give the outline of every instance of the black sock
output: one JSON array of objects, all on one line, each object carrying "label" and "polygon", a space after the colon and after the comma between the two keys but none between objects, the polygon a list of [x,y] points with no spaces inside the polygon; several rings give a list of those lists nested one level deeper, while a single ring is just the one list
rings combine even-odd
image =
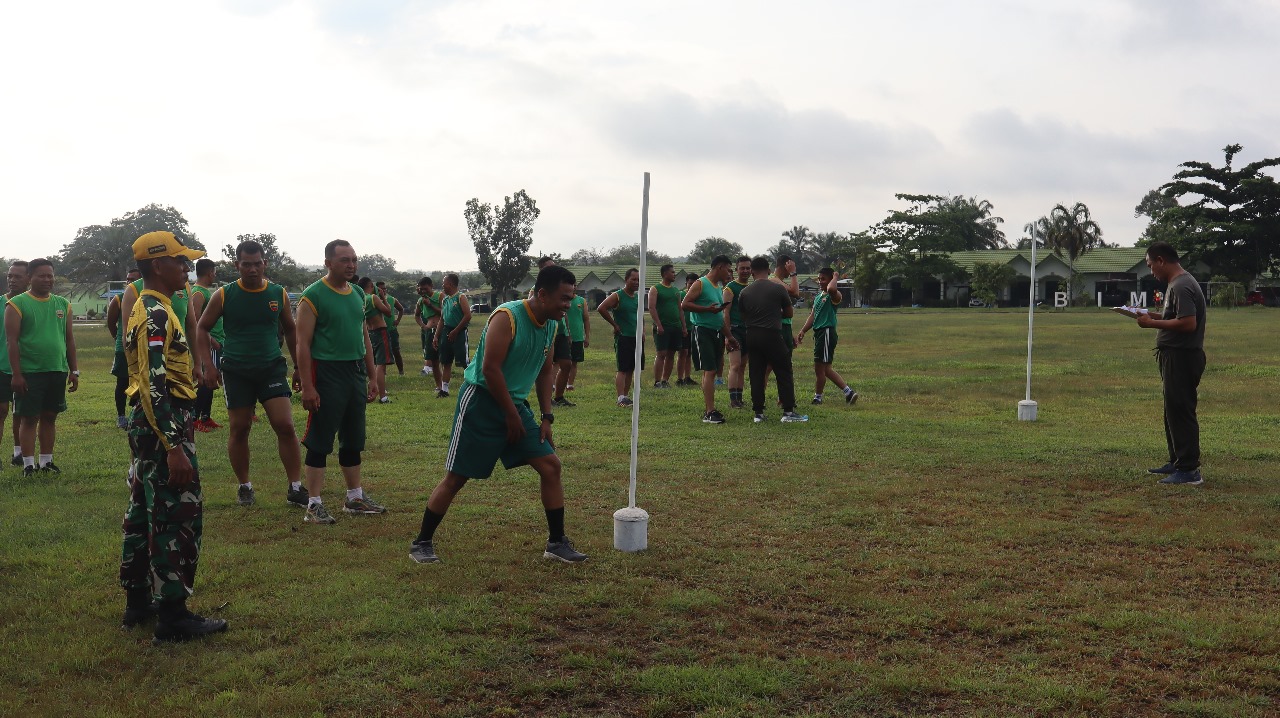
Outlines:
[{"label": "black sock", "polygon": [[416,540],[419,542],[427,542],[432,540],[435,531],[444,518],[444,514],[436,514],[428,508],[425,508],[419,535]]},{"label": "black sock", "polygon": [[564,534],[564,507],[557,509],[545,509],[548,526],[549,536],[548,541],[554,543],[562,541]]}]

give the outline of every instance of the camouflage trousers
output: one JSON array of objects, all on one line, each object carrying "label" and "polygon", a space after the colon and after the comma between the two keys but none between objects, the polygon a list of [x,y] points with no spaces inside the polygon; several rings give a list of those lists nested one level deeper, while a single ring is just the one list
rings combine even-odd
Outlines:
[{"label": "camouflage trousers", "polygon": [[182,447],[196,472],[193,481],[180,488],[169,487],[168,480],[167,452],[139,409],[135,410],[129,433],[136,478],[131,487],[129,503],[123,521],[123,546],[120,570],[120,583],[127,590],[148,589],[158,600],[181,600],[191,595],[199,556],[202,530],[202,496],[196,459],[192,411],[187,408],[174,409],[186,431]]}]

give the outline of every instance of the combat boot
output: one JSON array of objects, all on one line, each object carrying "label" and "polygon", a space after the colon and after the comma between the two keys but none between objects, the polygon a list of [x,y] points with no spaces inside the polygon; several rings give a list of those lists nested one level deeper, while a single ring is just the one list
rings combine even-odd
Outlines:
[{"label": "combat boot", "polygon": [[158,645],[169,642],[180,642],[202,637],[226,630],[228,623],[223,619],[204,618],[188,611],[185,606],[185,601],[174,601],[160,604],[153,642]]}]

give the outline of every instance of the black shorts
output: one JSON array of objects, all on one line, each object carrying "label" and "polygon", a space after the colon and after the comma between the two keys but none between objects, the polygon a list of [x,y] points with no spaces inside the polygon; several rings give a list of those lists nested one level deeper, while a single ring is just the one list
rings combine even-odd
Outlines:
[{"label": "black shorts", "polygon": [[581,363],[585,361],[585,341],[573,341],[571,344],[571,358],[574,363]]},{"label": "black shorts", "polygon": [[738,343],[740,351],[745,352],[746,343],[747,329],[745,325],[733,325],[731,328],[731,333],[734,339],[736,339]]},{"label": "black shorts", "polygon": [[684,339],[683,330],[679,324],[673,325],[664,323],[662,326],[663,331],[659,333],[656,325],[653,332],[655,341],[656,351],[661,352],[673,352],[678,351],[684,347]]},{"label": "black shorts", "polygon": [[554,340],[553,355],[553,362],[569,361],[572,359],[571,344],[569,337],[558,332]]},{"label": "black shorts", "polygon": [[[617,370],[619,372],[632,372],[635,368],[635,360],[636,336],[631,336],[615,335],[615,355]],[[641,366],[643,369],[645,360],[642,351],[641,358]]]}]

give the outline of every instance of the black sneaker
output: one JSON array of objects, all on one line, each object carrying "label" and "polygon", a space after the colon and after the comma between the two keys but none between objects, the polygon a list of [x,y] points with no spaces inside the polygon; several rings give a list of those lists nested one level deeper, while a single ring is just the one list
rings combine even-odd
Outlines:
[{"label": "black sneaker", "polygon": [[288,488],[286,498],[287,503],[302,508],[306,508],[308,504],[309,495],[305,486],[301,486],[296,490]]},{"label": "black sneaker", "polygon": [[61,470],[51,461],[41,466],[39,470],[41,473],[54,474],[62,474]]},{"label": "black sneaker", "polygon": [[1173,463],[1170,462],[1160,467],[1154,468],[1150,468],[1147,470],[1150,474],[1167,475],[1175,473],[1176,470]]},{"label": "black sneaker", "polygon": [[239,485],[237,493],[237,503],[242,506],[251,506],[255,501],[254,488],[243,485]]},{"label": "black sneaker", "polygon": [[126,607],[122,617],[121,626],[123,630],[132,630],[142,624],[156,617],[158,609],[158,604],[153,601],[148,606],[139,608]]},{"label": "black sneaker", "polygon": [[730,400],[730,408],[736,409],[740,409],[745,408],[744,402],[740,400]]},{"label": "black sneaker", "polygon": [[767,420],[765,414],[761,413],[754,414],[753,423],[763,423]]},{"label": "black sneaker", "polygon": [[33,478],[37,474],[38,470],[35,466],[24,466],[22,473],[23,478]]},{"label": "black sneaker", "polygon": [[845,396],[845,400],[847,404],[852,405],[856,403],[859,395],[855,390],[850,392],[846,392]]},{"label": "black sneaker", "polygon": [[24,463],[21,456],[13,456],[11,460],[11,464],[12,466],[20,468],[24,466]]},{"label": "black sneaker", "polygon": [[438,563],[442,561],[435,552],[432,541],[415,541],[412,542],[409,554],[412,560],[419,564],[430,563]]},{"label": "black sneaker", "polygon": [[552,402],[552,406],[563,407],[574,407],[577,405],[563,397],[558,398],[554,398]]},{"label": "black sneaker", "polygon": [[721,424],[725,423],[725,417],[717,410],[712,409],[712,411],[705,413],[702,419],[703,423],[716,424]]},{"label": "black sneaker", "polygon": [[1203,484],[1203,479],[1199,468],[1191,471],[1176,471],[1162,479],[1157,483],[1169,485],[1199,485]]},{"label": "black sneaker", "polygon": [[436,398],[446,398],[449,396],[449,392],[445,390],[441,389],[437,391]]},{"label": "black sneaker", "polygon": [[588,556],[575,550],[571,541],[568,536],[562,536],[559,542],[547,542],[543,557],[548,559],[552,559],[567,563],[579,563],[587,560]]},{"label": "black sneaker", "polygon": [[202,637],[226,630],[228,625],[224,619],[205,618],[184,610],[180,616],[167,619],[162,617],[157,620],[153,641],[156,645],[171,642],[181,642]]},{"label": "black sneaker", "polygon": [[659,388],[665,389],[669,389],[673,388],[669,381],[662,381],[661,383],[661,387]]},{"label": "black sneaker", "polygon": [[810,403],[813,405],[819,405],[823,404],[823,397],[819,396],[814,396]]},{"label": "black sneaker", "polygon": [[617,401],[617,405],[621,407],[629,407],[633,405],[633,401],[628,397],[623,397]]}]

